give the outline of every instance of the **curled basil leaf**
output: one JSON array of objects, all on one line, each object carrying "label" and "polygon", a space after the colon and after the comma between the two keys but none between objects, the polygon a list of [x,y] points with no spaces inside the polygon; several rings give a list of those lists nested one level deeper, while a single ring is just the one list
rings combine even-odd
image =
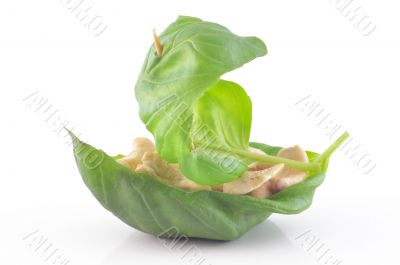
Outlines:
[{"label": "curled basil leaf", "polygon": [[[154,45],[149,50],[135,88],[135,93],[139,108],[139,113],[148,130],[154,135],[157,151],[163,159],[171,163],[179,163],[185,171],[187,177],[204,184],[223,183],[238,177],[246,168],[238,164],[237,168],[228,173],[213,163],[209,163],[210,159],[192,148],[193,140],[190,134],[192,132],[193,112],[194,105],[204,93],[219,82],[220,76],[239,67],[248,62],[267,53],[266,45],[259,39],[255,37],[240,37],[219,24],[203,21],[197,18],[181,16],[164,31],[159,37],[163,50],[161,58],[157,55]],[[192,164],[194,171],[187,167],[188,163]],[[198,177],[205,172],[211,176]],[[232,158],[233,162],[237,163],[237,159]]]},{"label": "curled basil leaf", "polygon": [[[263,221],[273,213],[294,214],[302,212],[311,205],[315,190],[323,182],[327,166],[327,160],[323,161],[324,166],[321,172],[312,174],[304,181],[288,188],[267,199],[259,199],[245,195],[232,195],[216,191],[189,191],[166,185],[149,175],[137,173],[121,165],[105,153],[81,141],[71,133],[74,145],[74,155],[81,175],[88,188],[102,205],[125,223],[141,231],[154,235],[161,235],[167,237],[173,237],[178,233],[188,237],[221,240],[230,240],[238,238],[250,229]],[[251,146],[258,148],[271,155],[275,154],[280,148],[252,142]],[[308,151],[310,161],[318,155]]]}]

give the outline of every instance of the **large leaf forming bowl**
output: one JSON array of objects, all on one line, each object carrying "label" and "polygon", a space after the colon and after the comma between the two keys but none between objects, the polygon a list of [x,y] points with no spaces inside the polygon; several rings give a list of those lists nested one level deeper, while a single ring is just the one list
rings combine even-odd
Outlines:
[{"label": "large leaf forming bowl", "polygon": [[[149,175],[137,173],[117,163],[113,157],[109,156],[104,152],[81,141],[71,134],[74,145],[74,153],[77,165],[84,182],[99,202],[108,210],[128,225],[149,234],[169,237],[176,236],[177,232],[182,235],[193,238],[202,238],[218,240],[232,240],[238,238],[256,225],[262,222],[273,213],[288,214],[294,214],[302,212],[311,205],[313,196],[316,189],[323,181],[327,167],[327,160],[323,164],[323,170],[318,173],[312,174],[304,181],[284,190],[267,199],[259,199],[245,195],[233,195],[215,191],[189,191],[167,185]],[[276,155],[280,148],[252,142],[251,146],[258,148],[271,155]],[[311,152],[306,152],[311,160],[318,154]]]}]

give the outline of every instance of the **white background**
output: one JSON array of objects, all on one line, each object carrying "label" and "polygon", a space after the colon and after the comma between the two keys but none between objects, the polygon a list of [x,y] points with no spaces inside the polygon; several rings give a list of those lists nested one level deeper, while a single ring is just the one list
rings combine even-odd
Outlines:
[{"label": "white background", "polygon": [[66,122],[85,140],[111,154],[128,152],[132,137],[149,135],[139,119],[134,93],[134,85],[148,48],[152,41],[151,31],[154,26],[160,32],[180,14],[195,16],[224,25],[239,35],[255,35],[265,41],[269,54],[223,77],[243,85],[253,100],[252,140],[283,146],[299,144],[311,150],[321,151],[331,143],[323,129],[294,105],[298,100],[311,94],[373,157],[377,167],[369,174],[363,174],[342,151],[332,157],[326,181],[317,191],[312,208],[296,216],[275,215],[236,241],[224,243],[196,240],[189,242],[201,250],[206,264],[322,264],[316,251],[297,238],[305,233],[312,235],[342,264],[400,264],[398,252],[400,243],[399,142],[399,68],[400,64],[399,5],[397,1],[354,1],[352,8],[358,7],[373,20],[377,28],[367,37],[351,23],[332,1],[193,1],[189,0],[151,1],[86,1],[102,18],[107,29],[97,37],[76,18],[65,1],[48,0],[30,1],[2,1],[0,9],[0,111],[1,115],[0,264],[52,264],[40,250],[36,251],[24,238],[37,231],[71,264],[112,264],[116,265],[139,264],[195,264],[184,259],[181,253],[168,249],[155,238],[130,228],[100,206],[82,182],[74,162],[71,149],[62,137],[53,131],[55,127],[42,111],[35,112],[23,99],[37,91],[61,120]]}]

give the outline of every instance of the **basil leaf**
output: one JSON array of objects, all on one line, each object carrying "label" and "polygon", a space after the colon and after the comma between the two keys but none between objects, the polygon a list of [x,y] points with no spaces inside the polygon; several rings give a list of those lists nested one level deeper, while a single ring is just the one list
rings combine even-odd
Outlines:
[{"label": "basil leaf", "polygon": [[193,109],[194,113],[192,126],[190,132],[190,137],[193,150],[180,160],[180,167],[183,174],[195,182],[204,185],[216,185],[232,181],[241,175],[247,168],[246,160],[229,152],[231,150],[247,150],[249,145],[250,129],[251,129],[252,107],[250,99],[242,87],[232,82],[219,80],[216,84],[206,91],[202,97],[195,103]]},{"label": "basil leaf", "polygon": [[193,116],[193,106],[197,101],[207,90],[218,82],[221,75],[237,68],[250,61],[267,53],[265,45],[261,40],[255,37],[239,37],[221,25],[190,17],[178,17],[177,21],[171,24],[160,36],[160,41],[163,46],[162,58],[157,56],[154,45],[149,50],[135,88],[135,95],[139,105],[139,113],[148,130],[154,135],[158,152],[162,158],[172,163],[178,162],[191,152],[191,143],[190,134]]},{"label": "basil leaf", "polygon": [[[141,231],[154,235],[161,235],[167,237],[174,237],[179,233],[188,237],[221,240],[231,240],[239,237],[256,225],[260,223],[273,213],[290,214],[295,214],[303,211],[311,205],[315,189],[324,181],[325,171],[313,174],[304,181],[288,188],[276,194],[270,199],[259,199],[245,195],[238,196],[215,191],[188,191],[167,185],[148,175],[137,173],[121,165],[102,151],[82,142],[70,132],[74,146],[74,154],[79,171],[86,185],[101,204],[125,223]],[[272,155],[275,149],[262,144],[250,144]],[[315,153],[308,152],[311,158],[316,157]],[[324,161],[326,171],[327,159]]]}]

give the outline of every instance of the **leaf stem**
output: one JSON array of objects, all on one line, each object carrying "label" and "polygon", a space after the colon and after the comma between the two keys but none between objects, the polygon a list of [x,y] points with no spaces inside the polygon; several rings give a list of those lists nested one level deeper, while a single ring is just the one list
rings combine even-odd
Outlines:
[{"label": "leaf stem", "polygon": [[348,132],[345,132],[331,145],[322,153],[316,158],[312,162],[319,163],[321,162],[330,156],[343,142],[347,140],[349,136],[350,136]]},{"label": "leaf stem", "polygon": [[284,158],[265,154],[261,154],[255,153],[249,151],[241,150],[232,150],[235,154],[258,161],[270,163],[274,164],[278,164],[282,163],[291,168],[293,168],[305,171],[314,170],[318,170],[320,169],[320,165],[321,164],[312,162],[310,163],[306,163],[294,160]]},{"label": "leaf stem", "polygon": [[[291,168],[298,169],[304,171],[320,171],[322,162],[332,154],[346,139],[350,136],[348,132],[345,132],[330,146],[321,154],[311,161],[307,163],[289,159],[276,156],[266,154],[262,154],[251,152],[247,150],[233,149],[225,148],[222,146],[218,146],[218,147],[210,145],[206,146],[209,148],[214,148],[221,151],[235,154],[241,157],[255,161],[264,162],[274,164],[278,164],[282,163],[286,166]],[[201,147],[201,144],[197,145]]]}]

